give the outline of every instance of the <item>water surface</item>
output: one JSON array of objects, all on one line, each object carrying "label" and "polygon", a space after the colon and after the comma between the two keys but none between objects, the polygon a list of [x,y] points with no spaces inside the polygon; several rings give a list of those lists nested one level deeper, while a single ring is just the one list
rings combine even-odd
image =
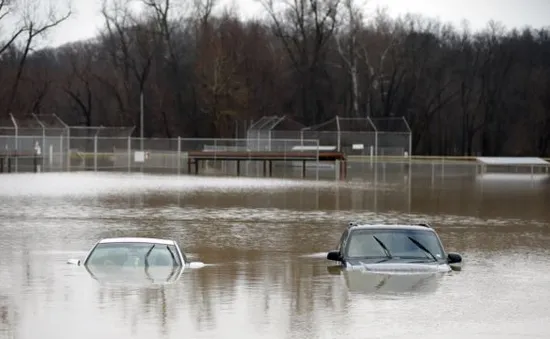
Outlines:
[{"label": "water surface", "polygon": [[[276,179],[170,176],[105,173],[0,174],[0,338],[38,338],[259,338],[548,338],[550,334],[550,266],[549,189],[547,181],[517,180],[490,178],[482,180],[469,176],[432,177],[428,174],[404,177],[402,173],[354,178],[347,182]],[[430,222],[437,229],[447,250],[461,252],[466,262],[463,270],[440,276],[398,281],[380,277],[353,276],[332,271],[322,254],[334,248],[347,222],[356,219],[385,222],[414,221]],[[84,268],[65,265],[68,258],[80,257],[101,237],[135,235],[174,238],[195,259],[211,264],[198,270],[185,270],[175,283],[152,286],[132,286],[103,284],[92,278]]]}]

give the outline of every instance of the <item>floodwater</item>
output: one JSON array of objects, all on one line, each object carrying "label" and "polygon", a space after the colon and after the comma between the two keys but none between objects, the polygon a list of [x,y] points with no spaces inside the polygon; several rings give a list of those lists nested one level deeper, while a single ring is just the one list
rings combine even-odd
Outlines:
[{"label": "floodwater", "polygon": [[[80,338],[376,338],[550,338],[550,182],[545,179],[498,175],[481,179],[463,175],[432,178],[429,172],[425,175],[381,175],[376,183],[370,175],[345,182],[270,179],[172,176],[105,173],[2,174],[0,178],[0,338]],[[372,221],[428,221],[437,229],[447,250],[461,253],[466,261],[462,270],[440,276],[398,277],[355,275],[333,270],[323,254],[334,248],[347,222],[358,219]],[[197,270],[185,270],[165,284],[148,285],[112,284],[94,279],[84,268],[65,264],[68,258],[80,258],[101,237],[136,235],[175,238],[192,257],[209,265]]]}]

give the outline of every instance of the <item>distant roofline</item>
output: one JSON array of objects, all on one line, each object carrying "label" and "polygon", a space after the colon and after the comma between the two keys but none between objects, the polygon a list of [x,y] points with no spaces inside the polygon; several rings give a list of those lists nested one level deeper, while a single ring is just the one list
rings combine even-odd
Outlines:
[{"label": "distant roofline", "polygon": [[114,238],[105,238],[100,240],[99,243],[151,243],[156,244],[171,245],[176,244],[174,240],[154,238],[140,237],[116,237]]}]

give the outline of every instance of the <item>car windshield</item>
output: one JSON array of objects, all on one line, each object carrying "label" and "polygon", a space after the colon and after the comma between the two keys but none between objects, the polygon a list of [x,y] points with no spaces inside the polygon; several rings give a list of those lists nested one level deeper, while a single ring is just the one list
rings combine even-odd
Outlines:
[{"label": "car windshield", "polygon": [[181,263],[176,247],[174,245],[170,245],[147,243],[99,243],[92,251],[86,263],[87,265],[120,266],[130,267],[143,266],[179,266]]},{"label": "car windshield", "polygon": [[434,232],[427,230],[395,229],[366,229],[362,230],[356,230],[351,233],[346,249],[345,255],[350,258],[404,258],[425,258],[429,260],[433,260],[432,254],[437,261],[443,259],[443,250],[439,239]]}]

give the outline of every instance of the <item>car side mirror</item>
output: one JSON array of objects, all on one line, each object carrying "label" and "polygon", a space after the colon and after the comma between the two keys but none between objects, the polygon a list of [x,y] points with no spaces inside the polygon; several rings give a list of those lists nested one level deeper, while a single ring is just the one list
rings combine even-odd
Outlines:
[{"label": "car side mirror", "polygon": [[341,256],[339,252],[340,251],[330,251],[329,253],[328,251],[327,258],[328,260],[337,261],[341,261]]},{"label": "car side mirror", "polygon": [[448,263],[451,264],[455,264],[462,263],[462,258],[460,254],[451,252],[452,253],[448,253],[447,258]]},{"label": "car side mirror", "polygon": [[80,264],[80,260],[78,259],[69,259],[67,262],[67,264],[75,265],[79,266]]}]

